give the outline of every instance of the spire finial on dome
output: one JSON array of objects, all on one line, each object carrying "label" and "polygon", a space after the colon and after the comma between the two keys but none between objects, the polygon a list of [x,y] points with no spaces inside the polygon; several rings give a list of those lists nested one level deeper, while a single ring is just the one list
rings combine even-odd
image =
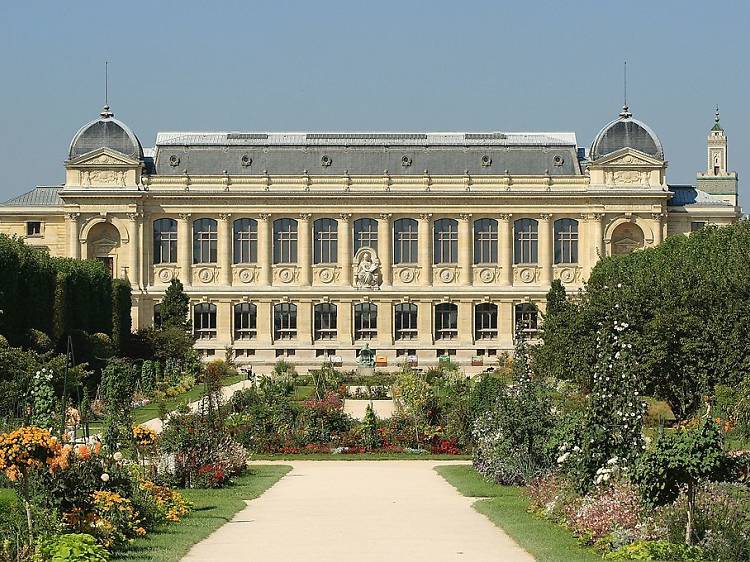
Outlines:
[{"label": "spire finial on dome", "polygon": [[109,106],[108,101],[108,61],[105,61],[105,103],[101,112],[100,115],[103,118],[112,118],[114,115]]},{"label": "spire finial on dome", "polygon": [[622,110],[619,116],[624,119],[632,117],[632,114],[629,110],[627,99],[627,61],[624,61],[623,72],[623,85],[624,101]]},{"label": "spire finial on dome", "polygon": [[716,104],[715,109],[715,123],[718,124],[719,124],[720,118],[719,106],[720,105]]}]

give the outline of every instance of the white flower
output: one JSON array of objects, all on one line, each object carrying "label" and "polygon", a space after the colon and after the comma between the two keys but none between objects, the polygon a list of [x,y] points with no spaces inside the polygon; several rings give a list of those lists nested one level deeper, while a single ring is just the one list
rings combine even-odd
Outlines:
[{"label": "white flower", "polygon": [[121,452],[118,451],[114,453],[113,458],[116,462],[118,462],[122,460],[123,456]]},{"label": "white flower", "polygon": [[570,455],[570,452],[565,452],[565,453],[557,458],[557,464],[561,464],[565,462]]},{"label": "white flower", "polygon": [[110,478],[109,474],[105,472],[106,473],[102,473],[101,477],[100,477],[103,482],[107,482],[111,479]]}]

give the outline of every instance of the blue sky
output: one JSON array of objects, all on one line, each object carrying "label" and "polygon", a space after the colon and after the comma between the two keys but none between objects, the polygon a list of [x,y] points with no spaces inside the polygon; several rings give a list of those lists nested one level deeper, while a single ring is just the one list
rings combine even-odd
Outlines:
[{"label": "blue sky", "polygon": [[0,22],[0,201],[39,185],[63,181],[63,163],[71,137],[82,124],[96,117],[103,103],[104,61],[110,60],[110,103],[117,116],[132,127],[145,146],[152,146],[158,130],[441,130],[576,131],[579,144],[588,146],[598,130],[617,115],[622,104],[622,60],[629,61],[629,104],[636,117],[648,123],[662,139],[669,164],[670,183],[690,183],[705,166],[705,138],[712,124],[714,104],[718,103],[730,144],[730,168],[739,171],[743,203],[750,204],[748,152],[750,148],[750,80],[745,59],[750,51],[747,27],[750,16],[750,2],[665,1],[489,2],[454,1],[242,2],[218,1],[44,2],[1,2]]}]

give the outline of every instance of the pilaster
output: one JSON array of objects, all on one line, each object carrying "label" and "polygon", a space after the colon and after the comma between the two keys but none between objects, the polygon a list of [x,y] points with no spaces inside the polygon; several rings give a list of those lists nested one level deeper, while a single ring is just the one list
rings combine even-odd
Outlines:
[{"label": "pilaster", "polygon": [[219,279],[221,285],[228,286],[232,286],[232,262],[233,238],[231,214],[227,213],[220,213],[218,223],[218,240],[217,244],[219,268]]},{"label": "pilaster", "polygon": [[550,286],[552,279],[552,214],[544,213],[539,215],[539,252],[538,257],[540,269],[540,282],[542,286]]},{"label": "pilaster", "polygon": [[512,286],[513,282],[513,241],[512,214],[499,214],[499,260],[501,264],[501,286]]},{"label": "pilaster", "polygon": [[389,347],[394,344],[393,333],[393,328],[394,314],[393,303],[389,300],[377,301],[377,326],[378,332],[377,341],[379,346],[384,347]]},{"label": "pilaster", "polygon": [[423,213],[419,215],[418,230],[418,257],[420,269],[420,286],[431,286],[432,284],[432,224],[432,213]]},{"label": "pilaster", "polygon": [[307,346],[312,344],[312,302],[309,300],[300,300],[297,305],[297,344],[303,346]]},{"label": "pilaster", "polygon": [[469,287],[472,283],[472,266],[473,240],[471,234],[472,214],[463,213],[459,215],[459,230],[458,234],[460,274],[460,285]]},{"label": "pilaster", "polygon": [[382,284],[388,286],[392,285],[392,234],[391,219],[392,215],[389,213],[382,213],[379,215],[378,228],[378,254],[380,261],[382,280]]},{"label": "pilaster", "polygon": [[351,286],[352,280],[352,259],[351,228],[351,213],[342,213],[339,215],[338,236],[338,260],[340,271],[340,284],[346,287]]},{"label": "pilaster", "polygon": [[79,221],[80,213],[77,212],[65,213],[68,229],[68,251],[69,257],[76,259],[80,259],[81,255],[80,249],[79,232]]},{"label": "pilaster", "polygon": [[183,285],[187,287],[192,285],[192,242],[191,213],[180,213],[178,216],[178,251],[179,277]]},{"label": "pilaster", "polygon": [[431,345],[434,343],[433,324],[433,309],[432,302],[428,300],[418,302],[418,316],[417,320],[418,330],[418,334],[417,341],[422,345]]},{"label": "pilaster", "polygon": [[128,243],[129,249],[129,264],[128,279],[133,289],[137,289],[140,285],[141,274],[140,269],[140,249],[142,217],[142,213],[137,212],[133,213],[129,213],[128,217],[130,221],[130,229],[131,231]]},{"label": "pilaster", "polygon": [[352,301],[340,301],[337,305],[337,340],[342,345],[349,346],[353,344]]},{"label": "pilaster", "polygon": [[473,309],[474,303],[470,300],[463,300],[458,303],[458,340],[460,345],[474,345],[473,322]]},{"label": "pilaster", "polygon": [[299,215],[298,242],[298,262],[300,269],[299,281],[301,286],[311,286],[311,239],[310,222],[311,214],[307,213],[303,213]]},{"label": "pilaster", "polygon": [[267,213],[260,213],[258,223],[258,265],[260,269],[259,274],[259,286],[271,286],[273,277],[272,272],[272,245],[271,214]]}]

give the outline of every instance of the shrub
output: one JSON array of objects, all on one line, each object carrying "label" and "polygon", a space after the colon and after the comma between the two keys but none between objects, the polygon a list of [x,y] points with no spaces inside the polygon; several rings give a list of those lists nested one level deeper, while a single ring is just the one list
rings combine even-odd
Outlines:
[{"label": "shrub", "polygon": [[106,549],[98,544],[92,535],[81,533],[73,533],[46,537],[38,542],[34,559],[43,562],[107,562],[109,555]]},{"label": "shrub", "polygon": [[681,544],[677,544],[662,540],[641,540],[621,547],[616,550],[605,555],[605,559],[612,560],[663,560],[693,562],[704,560],[703,551],[699,548]]},{"label": "shrub", "polygon": [[80,507],[76,507],[63,515],[64,521],[70,528],[93,535],[100,544],[109,549],[116,549],[124,547],[132,539],[146,534],[139,514],[134,508],[131,500],[122,496],[116,492],[100,490],[92,493],[90,511]]},{"label": "shrub", "polygon": [[115,354],[123,356],[129,349],[129,337],[131,332],[132,324],[131,310],[132,304],[132,290],[129,282],[121,279],[114,279],[112,282],[112,341]]}]

